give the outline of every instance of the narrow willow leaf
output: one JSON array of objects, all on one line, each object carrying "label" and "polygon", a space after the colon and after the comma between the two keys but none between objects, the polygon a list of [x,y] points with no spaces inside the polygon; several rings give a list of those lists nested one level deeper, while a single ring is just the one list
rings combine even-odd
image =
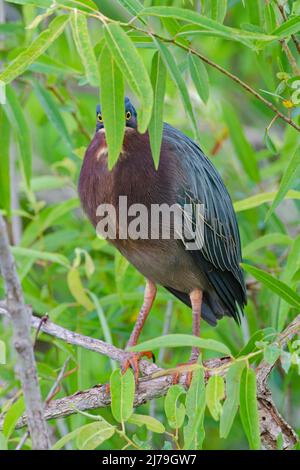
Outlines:
[{"label": "narrow willow leaf", "polygon": [[83,450],[93,450],[103,443],[105,441],[113,436],[115,432],[115,427],[111,425],[104,420],[102,421],[97,421],[86,425],[81,428],[77,436],[77,440],[76,441],[78,449]]},{"label": "narrow willow leaf", "polygon": [[243,129],[237,116],[232,106],[227,102],[223,107],[223,114],[225,122],[229,130],[231,139],[236,152],[245,171],[251,179],[252,181],[257,182],[259,181],[259,171],[255,153],[252,147],[246,138],[244,134]]},{"label": "narrow willow leaf", "polygon": [[151,120],[149,126],[149,134],[151,149],[155,167],[158,168],[160,153],[163,131],[163,116],[164,98],[166,82],[166,68],[159,52],[157,51],[154,55],[152,62],[151,73],[151,79],[154,95],[154,101]]},{"label": "narrow willow leaf", "polygon": [[6,439],[8,440],[13,432],[15,428],[16,424],[18,420],[24,412],[25,410],[25,406],[23,396],[16,401],[16,402],[12,404],[5,415],[3,425],[3,433]]},{"label": "narrow willow leaf", "polygon": [[[296,279],[293,278],[300,264],[300,235],[298,235],[293,242],[292,246],[288,255],[285,267],[280,277],[281,281],[286,283],[290,288],[296,288]],[[290,309],[290,305],[284,301],[280,299],[278,309],[278,331],[281,331],[284,327]]]},{"label": "narrow willow leaf", "polygon": [[195,134],[199,140],[200,138],[198,126],[196,120],[190,99],[187,87],[183,77],[173,56],[165,44],[161,42],[154,38],[154,41],[158,48],[164,61],[170,76],[176,85],[182,100],[185,110],[191,121]]},{"label": "narrow willow leaf", "polygon": [[221,35],[225,38],[242,42],[246,46],[251,47],[251,40],[272,41],[276,37],[264,34],[251,32],[229,27],[222,24],[210,18],[204,16],[194,11],[188,9],[164,6],[156,7],[152,7],[144,8],[139,14],[139,16],[147,16],[170,17],[200,26],[205,29],[213,33],[216,32],[219,36]]},{"label": "narrow willow leaf", "polygon": [[300,30],[300,16],[295,16],[290,18],[273,31],[272,34],[280,38],[281,39],[286,37],[292,34],[297,34]]},{"label": "narrow willow leaf", "polygon": [[144,64],[133,43],[129,37],[117,23],[110,23],[105,28],[105,36],[106,42],[119,68],[122,72],[126,80],[132,89],[137,95],[141,104],[141,108],[139,112],[138,127],[141,133],[145,132],[149,124],[152,115],[153,97],[153,93],[150,79]]},{"label": "narrow willow leaf", "polygon": [[256,379],[255,372],[250,368],[246,367],[243,371],[241,378],[240,391],[240,415],[243,427],[249,443],[251,449],[256,450],[260,450],[260,435],[259,422],[257,402],[256,391]]},{"label": "narrow willow leaf", "polygon": [[72,141],[69,134],[64,121],[60,113],[59,108],[56,103],[51,94],[47,89],[38,82],[34,82],[34,89],[37,96],[41,104],[44,109],[47,116],[57,131],[61,136],[68,147],[72,150]]},{"label": "narrow willow leaf", "polygon": [[11,249],[13,254],[17,257],[21,257],[30,258],[33,262],[37,260],[42,260],[60,264],[61,265],[68,268],[71,267],[68,258],[63,255],[56,253],[54,253],[27,248],[22,247],[18,246],[12,246]]},{"label": "narrow willow leaf", "polygon": [[81,431],[82,427],[80,427],[65,435],[54,444],[51,448],[51,450],[58,450],[62,448],[69,442],[75,438],[79,433]]},{"label": "narrow willow leaf", "polygon": [[66,25],[69,20],[69,15],[61,15],[54,18],[46,30],[45,30],[22,52],[16,57],[0,75],[0,80],[6,83],[10,82],[20,75],[41,55],[45,52],[48,48],[64,30]]},{"label": "narrow willow leaf", "polygon": [[[139,0],[118,0],[118,1],[123,7],[127,9],[128,13],[129,11],[133,16],[137,16],[141,11],[144,8],[142,3],[139,2]],[[141,21],[145,24],[146,24],[146,20],[143,18],[141,18]]]},{"label": "narrow willow leaf", "polygon": [[29,129],[20,103],[17,95],[13,88],[7,85],[6,90],[6,94],[7,102],[3,109],[7,114],[8,118],[13,129],[18,143],[21,162],[21,166],[25,180],[27,188],[30,188],[30,183],[32,171],[31,139],[30,138]]},{"label": "narrow willow leaf", "polygon": [[70,291],[75,299],[78,303],[78,304],[83,306],[87,311],[91,311],[94,310],[94,305],[90,300],[86,293],[82,284],[79,271],[75,268],[71,268],[68,273],[67,278],[68,286]]},{"label": "narrow willow leaf", "polygon": [[112,372],[110,379],[111,403],[112,414],[116,420],[120,423],[124,423],[130,418],[133,413],[133,406],[135,390],[135,385],[134,376],[132,370],[128,369],[125,374],[121,373],[120,369],[117,369]]},{"label": "narrow willow leaf", "polygon": [[181,396],[185,395],[185,390],[179,385],[175,385],[170,387],[166,396],[164,404],[165,413],[169,424],[172,429],[179,429],[183,424],[186,412],[184,404],[179,401]]},{"label": "narrow willow leaf", "polygon": [[245,366],[245,362],[236,362],[231,365],[226,375],[226,398],[223,405],[223,409],[220,420],[220,437],[225,439],[228,435],[232,426],[235,416],[238,410],[240,398],[240,385],[241,377],[243,370]]},{"label": "narrow willow leaf", "polygon": [[278,191],[266,216],[265,220],[269,219],[270,216],[276,208],[284,198],[288,191],[290,189],[296,178],[296,177],[300,175],[300,146],[294,154],[291,159],[285,171],[280,184]]},{"label": "narrow willow leaf", "polygon": [[219,420],[222,412],[222,406],[221,401],[224,397],[225,386],[224,388],[224,378],[218,375],[214,375],[209,378],[206,388],[206,392],[205,394],[206,400],[206,404],[214,420],[217,421]]},{"label": "narrow willow leaf", "polygon": [[[277,334],[277,332],[274,328],[270,327],[264,329],[256,331],[250,338],[248,341],[239,352],[236,357],[237,358],[241,358],[239,357],[245,356],[253,352],[258,350],[258,348],[257,343],[265,340],[267,341],[271,341],[276,338]],[[251,359],[249,358],[249,363]]]},{"label": "narrow willow leaf", "polygon": [[227,0],[211,0],[211,18],[216,21],[222,24],[226,15],[227,7]]},{"label": "narrow willow leaf", "polygon": [[199,95],[205,104],[209,97],[209,83],[207,71],[205,66],[200,58],[192,54],[189,54],[188,59],[190,73],[194,84]]},{"label": "narrow willow leaf", "polygon": [[124,83],[123,76],[112,55],[109,49],[104,47],[100,56],[99,62],[100,78],[100,93],[101,111],[105,125],[106,135],[106,139],[108,147],[108,165],[110,169],[112,168],[118,159],[122,149],[125,127]]},{"label": "narrow willow leaf", "polygon": [[270,3],[272,2],[266,2],[265,7],[265,26],[266,32],[271,34],[271,32],[275,29],[276,25],[276,15],[272,4]]},{"label": "narrow willow leaf", "polygon": [[89,36],[87,20],[85,16],[78,13],[76,8],[71,14],[71,24],[74,41],[76,45],[77,50],[79,54],[85,70],[87,81],[93,86],[97,87],[99,82],[99,78],[97,62],[92,44]]},{"label": "narrow willow leaf", "polygon": [[0,365],[2,364],[6,364],[6,343],[5,345],[4,341],[0,340]]},{"label": "narrow willow leaf", "polygon": [[243,248],[243,254],[244,258],[246,258],[254,253],[258,250],[267,246],[274,245],[291,245],[292,243],[292,239],[287,235],[280,233],[271,233],[258,238],[244,247]]},{"label": "narrow willow leaf", "polygon": [[1,137],[0,154],[0,209],[4,209],[9,218],[10,217],[11,211],[11,204],[10,181],[10,128],[8,119],[1,105],[0,110],[0,133]]},{"label": "narrow willow leaf", "polygon": [[161,434],[165,432],[165,428],[163,424],[159,421],[151,416],[139,414],[133,414],[128,420],[128,424],[133,424],[139,426],[139,427],[145,425],[148,430],[152,432],[159,433]]},{"label": "narrow willow leaf", "polygon": [[211,339],[207,339],[199,338],[195,336],[183,334],[168,334],[170,335],[161,336],[151,340],[146,341],[137,345],[133,347],[129,348],[129,350],[134,351],[142,351],[155,349],[159,348],[174,347],[187,347],[191,346],[198,347],[201,349],[207,349],[213,351],[219,352],[226,355],[231,356],[231,353],[228,347],[222,343]]},{"label": "narrow willow leaf", "polygon": [[282,351],[278,346],[271,344],[269,345],[267,345],[264,350],[264,359],[268,364],[273,365],[281,355]]},{"label": "narrow willow leaf", "polygon": [[264,136],[264,142],[269,151],[273,154],[276,155],[278,152],[274,143],[269,134],[268,130],[266,129]]},{"label": "narrow willow leaf", "polygon": [[185,405],[186,407],[186,414],[188,418],[188,422],[184,428],[184,450],[193,450],[195,447],[193,442],[198,442],[198,447],[202,448],[205,433],[203,424],[206,405],[205,396],[205,389],[204,370],[202,366],[199,370],[193,372],[192,382],[187,393]]},{"label": "narrow willow leaf", "polygon": [[293,307],[300,308],[300,296],[285,283],[275,278],[271,275],[267,273],[262,270],[244,263],[243,262],[242,266],[246,271],[254,276],[258,280]]},{"label": "narrow willow leaf", "polygon": [[[245,199],[238,201],[234,202],[234,208],[236,212],[238,212],[255,208],[263,204],[268,202],[272,202],[276,196],[277,193],[275,192],[270,192],[260,193]],[[293,190],[289,190],[286,194],[283,199],[293,199],[300,200],[300,191]]]}]

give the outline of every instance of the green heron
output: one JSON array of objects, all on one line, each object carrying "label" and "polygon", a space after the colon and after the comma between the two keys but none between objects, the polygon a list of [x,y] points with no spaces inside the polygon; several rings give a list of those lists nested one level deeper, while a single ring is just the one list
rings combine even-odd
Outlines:
[{"label": "green heron", "polygon": [[[213,326],[225,315],[232,317],[239,323],[246,300],[246,292],[243,275],[240,265],[241,259],[241,252],[239,231],[230,196],[217,170],[195,142],[178,130],[168,124],[164,123],[159,166],[155,168],[151,151],[148,132],[140,134],[137,129],[137,113],[129,99],[125,97],[125,119],[126,125],[122,151],[117,162],[112,170],[108,170],[107,159],[108,154],[105,136],[105,129],[100,106],[96,109],[97,122],[95,135],[86,152],[81,170],[79,181],[79,194],[83,208],[95,228],[98,222],[97,207],[103,204],[110,204],[117,209],[115,222],[116,236],[109,240],[146,279],[146,284],[143,303],[135,325],[128,342],[127,347],[135,346],[155,298],[157,290],[156,285],[162,285],[185,304],[192,308],[193,335],[200,336],[200,317]],[[201,248],[187,250],[183,239],[173,236],[168,239],[161,237],[129,237],[124,239],[119,233],[120,227],[119,212],[120,196],[127,196],[127,205],[140,204],[149,209],[154,205],[176,205],[183,208],[186,203],[203,204],[203,231]],[[128,352],[127,358],[123,366],[123,371],[131,366],[137,375],[141,353]],[[190,362],[196,362],[200,351],[193,347]],[[196,214],[192,213],[191,218],[193,223]]]}]

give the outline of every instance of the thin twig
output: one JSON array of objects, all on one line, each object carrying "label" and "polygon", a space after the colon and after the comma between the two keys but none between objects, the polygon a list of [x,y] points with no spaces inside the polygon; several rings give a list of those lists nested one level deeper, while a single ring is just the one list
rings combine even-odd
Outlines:
[{"label": "thin twig", "polygon": [[[71,110],[71,114],[76,122],[79,130],[87,139],[89,142],[91,138],[91,136],[90,135],[83,125],[78,117],[76,112],[73,110]],[[63,106],[66,102],[64,98],[56,87],[52,84],[51,85],[47,85],[48,90],[52,92],[60,102]]]},{"label": "thin twig", "polygon": [[[285,22],[288,18],[287,17],[286,13],[285,13],[283,5],[280,5],[278,2],[278,0],[275,0],[275,2]],[[291,37],[294,43],[299,54],[300,54],[300,43],[297,37],[293,34],[292,33]]]},{"label": "thin twig", "polygon": [[9,244],[6,226],[2,215],[0,212],[0,263],[2,275],[5,283],[7,302],[7,306],[13,326],[13,342],[17,355],[21,381],[28,418],[28,425],[32,441],[32,445],[33,449],[45,449],[49,448],[49,443],[46,423],[44,417],[44,410],[38,379],[30,332],[30,318],[31,312],[25,304],[22,290]]}]

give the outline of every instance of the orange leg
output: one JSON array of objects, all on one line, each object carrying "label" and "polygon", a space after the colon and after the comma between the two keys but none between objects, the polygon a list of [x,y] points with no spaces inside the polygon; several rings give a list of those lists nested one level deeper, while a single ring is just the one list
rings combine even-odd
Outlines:
[{"label": "orange leg", "polygon": [[[192,308],[192,331],[194,336],[200,337],[200,330],[201,312],[203,293],[200,289],[195,289],[190,293],[190,297]],[[193,347],[189,361],[185,364],[192,364],[197,363],[200,353],[200,349],[196,347]],[[187,387],[189,387],[191,383],[192,377],[192,372],[187,372],[186,383]],[[173,377],[173,382],[174,384],[178,383],[179,379],[179,373],[176,373]]]},{"label": "orange leg", "polygon": [[[142,307],[139,313],[138,317],[131,335],[126,347],[127,348],[131,347],[136,345],[141,332],[147,318],[149,314],[157,293],[157,289],[155,285],[152,281],[147,280],[144,295],[144,299]],[[121,366],[122,372],[125,373],[128,368],[132,367],[135,377],[136,383],[138,380],[138,376],[139,372],[138,363],[141,357],[145,356],[153,359],[153,354],[147,350],[142,352],[128,352],[126,358],[123,362]]]}]

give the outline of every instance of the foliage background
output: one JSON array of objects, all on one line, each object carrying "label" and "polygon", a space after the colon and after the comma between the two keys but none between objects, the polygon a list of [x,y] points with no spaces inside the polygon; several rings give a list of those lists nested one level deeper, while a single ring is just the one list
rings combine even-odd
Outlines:
[{"label": "foliage background", "polygon": [[[0,109],[0,206],[8,217],[11,239],[26,300],[37,314],[44,315],[69,329],[113,343],[121,348],[125,346],[142,301],[144,279],[119,254],[103,240],[98,239],[79,208],[76,187],[84,151],[93,136],[95,124],[95,107],[99,100],[93,61],[84,65],[83,56],[98,58],[103,42],[103,25],[97,18],[88,18],[88,33],[93,48],[80,53],[80,42],[69,23],[56,40],[6,87],[7,103]],[[167,45],[186,84],[199,130],[200,144],[220,172],[234,201],[244,201],[236,204],[245,261],[280,279],[296,292],[300,279],[299,194],[299,156],[285,189],[297,190],[266,218],[271,200],[277,190],[291,158],[299,152],[299,132],[279,119],[273,123],[266,137],[265,130],[274,118],[274,112],[213,67],[206,67],[208,83],[202,81],[206,71],[200,70],[202,79],[195,86],[188,68],[188,55],[183,49]],[[294,61],[284,51],[281,37],[271,41],[251,41],[252,47],[214,34],[204,35],[199,33],[180,40],[191,39],[194,48],[244,81],[259,92],[299,125],[299,106],[293,100],[293,81],[300,75],[297,49],[290,35],[284,36]],[[36,355],[43,396],[47,394],[66,358],[70,356],[69,371],[58,397],[108,381],[113,364],[106,358],[41,335],[36,346]],[[201,11],[204,16],[241,30],[269,34],[284,22],[277,4],[283,4],[288,18],[296,18],[300,13],[300,1],[231,0],[194,2],[144,0],[145,6],[177,6],[189,10]],[[262,283],[253,283],[253,278],[247,277],[250,282],[249,301],[241,328],[229,319],[222,319],[214,329],[202,323],[202,336],[224,342],[236,355],[254,333],[267,327],[280,331],[298,312]],[[56,12],[42,17],[51,2],[40,0],[15,0],[10,3],[1,3],[0,56],[3,70],[63,11],[69,15],[68,2],[59,2]],[[286,374],[279,364],[271,377],[271,389],[279,409],[295,429],[300,429],[300,405],[299,356],[293,355],[293,364]],[[191,330],[191,312],[161,289],[140,341],[162,335],[167,312],[171,311],[169,332],[190,334]],[[18,381],[14,353],[10,346],[11,331],[6,321],[0,321],[0,335],[7,348],[6,364],[0,366],[0,402],[4,413],[16,396]],[[186,113],[188,102],[182,102],[178,86],[167,73],[163,119],[194,138],[193,127]],[[217,423],[206,410],[204,449],[245,449],[248,444],[238,415],[227,439],[220,439]],[[108,17],[126,23],[131,16],[128,6],[137,2],[95,0],[98,10]],[[52,441],[90,421],[86,416],[76,415],[51,424]],[[171,38],[179,23],[175,19],[146,18],[146,25],[139,22],[139,26]],[[159,357],[160,365],[169,368],[188,359],[189,347],[163,350]],[[153,43],[132,38],[148,72],[155,49]],[[12,427],[8,440],[2,437],[3,445],[14,449],[23,434]],[[118,435],[101,444],[100,449],[121,448],[124,444]],[[162,398],[156,401],[155,416],[168,427]],[[134,429],[129,426],[129,434],[137,433],[140,442],[149,439],[146,429]],[[162,448],[165,438],[158,434],[153,437],[154,447]],[[107,421],[114,422],[109,408],[100,413]],[[139,106],[137,95],[125,86],[130,97]],[[148,403],[138,411],[148,415],[151,409]],[[14,417],[21,415],[22,407],[19,403]],[[0,283],[0,299],[5,295]],[[30,448],[29,438],[23,448]],[[213,353],[205,352],[205,357],[212,357]]]}]

